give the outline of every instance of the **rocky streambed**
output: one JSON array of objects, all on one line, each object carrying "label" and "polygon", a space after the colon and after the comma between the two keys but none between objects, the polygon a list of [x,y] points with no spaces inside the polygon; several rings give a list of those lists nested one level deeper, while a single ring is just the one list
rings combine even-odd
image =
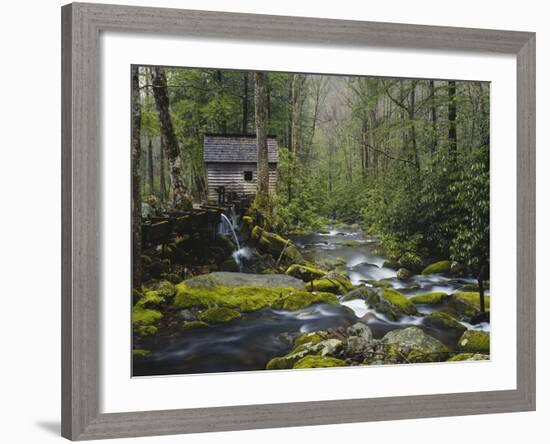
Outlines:
[{"label": "rocky streambed", "polygon": [[[490,327],[488,316],[479,312],[479,294],[473,291],[475,281],[452,271],[452,264],[444,261],[422,270],[391,261],[379,254],[377,240],[351,227],[338,228],[285,240],[250,226],[247,248],[272,256],[270,273],[213,272],[174,284],[164,281],[154,283],[135,297],[133,320],[134,333],[133,376],[279,369],[391,364],[489,359]],[[490,308],[490,297],[486,295],[486,306]]]}]

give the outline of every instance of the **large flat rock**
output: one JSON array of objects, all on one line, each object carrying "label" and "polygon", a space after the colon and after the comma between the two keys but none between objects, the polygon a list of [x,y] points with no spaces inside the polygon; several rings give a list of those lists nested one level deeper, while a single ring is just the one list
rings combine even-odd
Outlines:
[{"label": "large flat rock", "polygon": [[240,287],[247,286],[269,288],[287,288],[306,289],[303,281],[288,275],[280,274],[254,274],[234,272],[214,272],[197,276],[184,281],[185,285],[192,288],[210,288],[221,285],[228,287]]}]

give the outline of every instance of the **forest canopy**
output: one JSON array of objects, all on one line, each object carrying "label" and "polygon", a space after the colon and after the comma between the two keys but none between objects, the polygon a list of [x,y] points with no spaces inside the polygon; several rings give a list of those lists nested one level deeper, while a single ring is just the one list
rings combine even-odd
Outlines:
[{"label": "forest canopy", "polygon": [[[379,236],[387,256],[398,258],[405,254],[432,259],[453,259],[467,266],[475,273],[486,274],[489,260],[489,111],[490,85],[485,82],[314,75],[310,74],[269,72],[264,75],[267,115],[267,133],[278,137],[279,155],[277,191],[270,201],[270,216],[274,231],[289,234],[317,229],[331,221],[359,224],[365,231]],[[202,158],[203,136],[207,133],[236,134],[256,134],[255,85],[257,77],[254,72],[195,68],[158,68],[140,67],[137,71],[141,120],[139,135],[143,153],[140,158],[141,199],[168,206],[173,192],[173,168],[180,168],[185,181],[185,196],[195,203],[206,200],[206,176]],[[173,134],[179,147],[179,157],[170,159],[161,146],[169,135],[162,136],[158,104],[154,86],[165,84]]]}]

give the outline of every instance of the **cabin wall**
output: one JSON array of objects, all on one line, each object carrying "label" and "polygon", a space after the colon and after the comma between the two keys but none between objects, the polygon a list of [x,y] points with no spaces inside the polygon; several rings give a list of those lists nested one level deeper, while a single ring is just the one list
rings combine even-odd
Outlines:
[{"label": "cabin wall", "polygon": [[[227,194],[229,192],[235,192],[241,195],[246,195],[255,194],[256,190],[257,176],[256,163],[206,163],[207,175],[208,197],[208,201],[218,201],[218,195],[215,189],[220,186],[224,186]],[[277,175],[277,164],[271,163],[269,166],[269,190],[272,194],[276,191]],[[244,171],[252,171],[252,180],[247,182],[244,178]]]}]

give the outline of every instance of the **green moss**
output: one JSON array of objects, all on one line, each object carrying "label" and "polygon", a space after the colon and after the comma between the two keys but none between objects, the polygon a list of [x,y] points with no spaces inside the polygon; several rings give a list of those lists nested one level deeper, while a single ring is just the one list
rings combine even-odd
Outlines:
[{"label": "green moss", "polygon": [[450,296],[446,293],[442,292],[430,292],[432,293],[427,293],[414,296],[409,299],[412,303],[417,304],[438,304],[442,302]]},{"label": "green moss", "polygon": [[[480,310],[480,296],[478,292],[467,292],[461,291],[453,294],[454,298],[464,302]],[[485,304],[485,310],[490,312],[490,296],[484,296]]]},{"label": "green moss", "polygon": [[271,233],[264,230],[260,226],[255,226],[252,230],[251,236],[261,251],[271,254],[274,258],[278,259],[282,252],[284,258],[288,261],[295,263],[303,263],[304,261],[300,252],[290,240],[286,239],[275,233]]},{"label": "green moss", "polygon": [[320,279],[316,279],[306,284],[306,288],[313,291],[326,292],[337,294],[343,294],[349,291],[353,290],[354,287],[346,276],[338,272],[333,271],[324,278]]},{"label": "green moss", "polygon": [[384,298],[392,305],[396,307],[405,314],[412,315],[416,314],[417,310],[414,304],[407,299],[404,295],[390,288],[386,288],[384,291]]},{"label": "green moss", "polygon": [[294,311],[307,307],[315,303],[321,303],[338,304],[338,299],[331,293],[318,292],[314,293],[300,291],[296,291],[279,298],[272,305],[271,307],[285,310]]},{"label": "green moss", "polygon": [[228,322],[235,319],[241,317],[241,313],[233,309],[225,307],[214,307],[206,309],[199,314],[199,319],[206,323],[211,323],[215,324]]},{"label": "green moss", "polygon": [[424,323],[429,326],[445,330],[449,330],[460,334],[466,330],[466,327],[459,322],[454,318],[448,314],[443,312],[435,312],[430,314],[424,318]]},{"label": "green moss", "polygon": [[159,292],[155,290],[145,290],[143,297],[139,299],[139,301],[135,304],[145,308],[156,308],[165,302],[165,299],[159,295]]},{"label": "green moss", "polygon": [[345,265],[346,263],[346,262],[345,258],[341,257],[337,257],[334,262],[334,264],[336,267]]},{"label": "green moss", "polygon": [[369,280],[368,283],[374,287],[377,288],[390,288],[393,286],[392,285],[391,281],[384,279],[378,281],[374,280]]},{"label": "green moss", "polygon": [[167,280],[163,280],[158,283],[156,287],[156,291],[158,292],[159,296],[163,297],[167,299],[173,297],[176,293],[176,289],[175,285]]},{"label": "green moss", "polygon": [[297,310],[318,302],[337,304],[338,300],[334,295],[325,293],[311,293],[307,291],[293,288],[272,288],[244,286],[240,287],[213,286],[209,288],[200,287],[196,288],[189,287],[183,282],[177,285],[177,292],[174,302],[175,307],[184,309],[194,307],[202,308],[215,307],[227,307],[242,312],[249,312],[258,310],[266,307],[270,307],[288,310]]},{"label": "green moss", "polygon": [[451,264],[452,264],[450,260],[445,260],[437,262],[436,262],[426,267],[422,272],[423,275],[435,274],[440,273],[448,273],[451,269]]},{"label": "green moss", "polygon": [[132,351],[132,355],[134,359],[144,359],[150,356],[151,352],[149,350],[141,349],[133,349]]},{"label": "green moss", "polygon": [[159,311],[152,309],[146,308],[139,304],[134,305],[132,312],[132,323],[134,331],[137,331],[140,335],[145,336],[156,333],[157,329],[156,323],[164,316]]},{"label": "green moss", "polygon": [[324,271],[310,266],[297,264],[293,264],[286,270],[285,274],[292,276],[305,281],[310,281],[316,279],[321,278],[326,275],[326,272]]},{"label": "green moss", "polygon": [[302,345],[309,344],[315,345],[323,341],[325,339],[319,335],[319,334],[315,332],[310,332],[312,333],[306,333],[299,336],[295,339],[294,343],[295,347],[298,347]]},{"label": "green moss", "polygon": [[[479,293],[475,292],[458,292],[451,295],[451,300],[456,311],[462,318],[467,319],[480,313],[480,300]],[[485,295],[485,311],[488,312],[490,311],[490,297]]]},{"label": "green moss", "polygon": [[312,291],[328,292],[336,294],[340,293],[345,292],[344,288],[340,285],[339,281],[327,279],[317,279],[310,282],[306,284],[306,288],[314,290]]},{"label": "green moss", "polygon": [[268,362],[266,366],[267,371],[268,370],[272,370],[287,369],[292,368],[288,366],[288,360],[283,357],[275,357]]},{"label": "green moss", "polygon": [[320,368],[341,367],[346,366],[345,362],[339,359],[331,357],[325,356],[308,355],[296,362],[293,367],[295,369]]},{"label": "green moss", "polygon": [[132,292],[132,303],[135,304],[143,297],[143,293],[138,290],[134,288],[133,288],[131,292]]},{"label": "green moss", "polygon": [[466,330],[460,338],[458,342],[458,346],[459,350],[466,352],[477,353],[489,353],[490,349],[490,335],[484,332],[475,330]]},{"label": "green moss", "polygon": [[148,336],[157,333],[158,329],[158,327],[153,325],[148,325],[150,326],[142,326],[138,327],[137,332],[142,336]]},{"label": "green moss", "polygon": [[195,329],[198,328],[207,327],[210,325],[205,322],[201,321],[187,321],[182,324],[182,328],[185,330]]},{"label": "green moss", "polygon": [[293,368],[294,364],[301,359],[307,355],[315,353],[308,348],[308,344],[302,344],[296,348],[286,355],[281,357],[276,357],[272,359],[267,363],[266,368],[268,370],[285,369],[289,369]]}]

